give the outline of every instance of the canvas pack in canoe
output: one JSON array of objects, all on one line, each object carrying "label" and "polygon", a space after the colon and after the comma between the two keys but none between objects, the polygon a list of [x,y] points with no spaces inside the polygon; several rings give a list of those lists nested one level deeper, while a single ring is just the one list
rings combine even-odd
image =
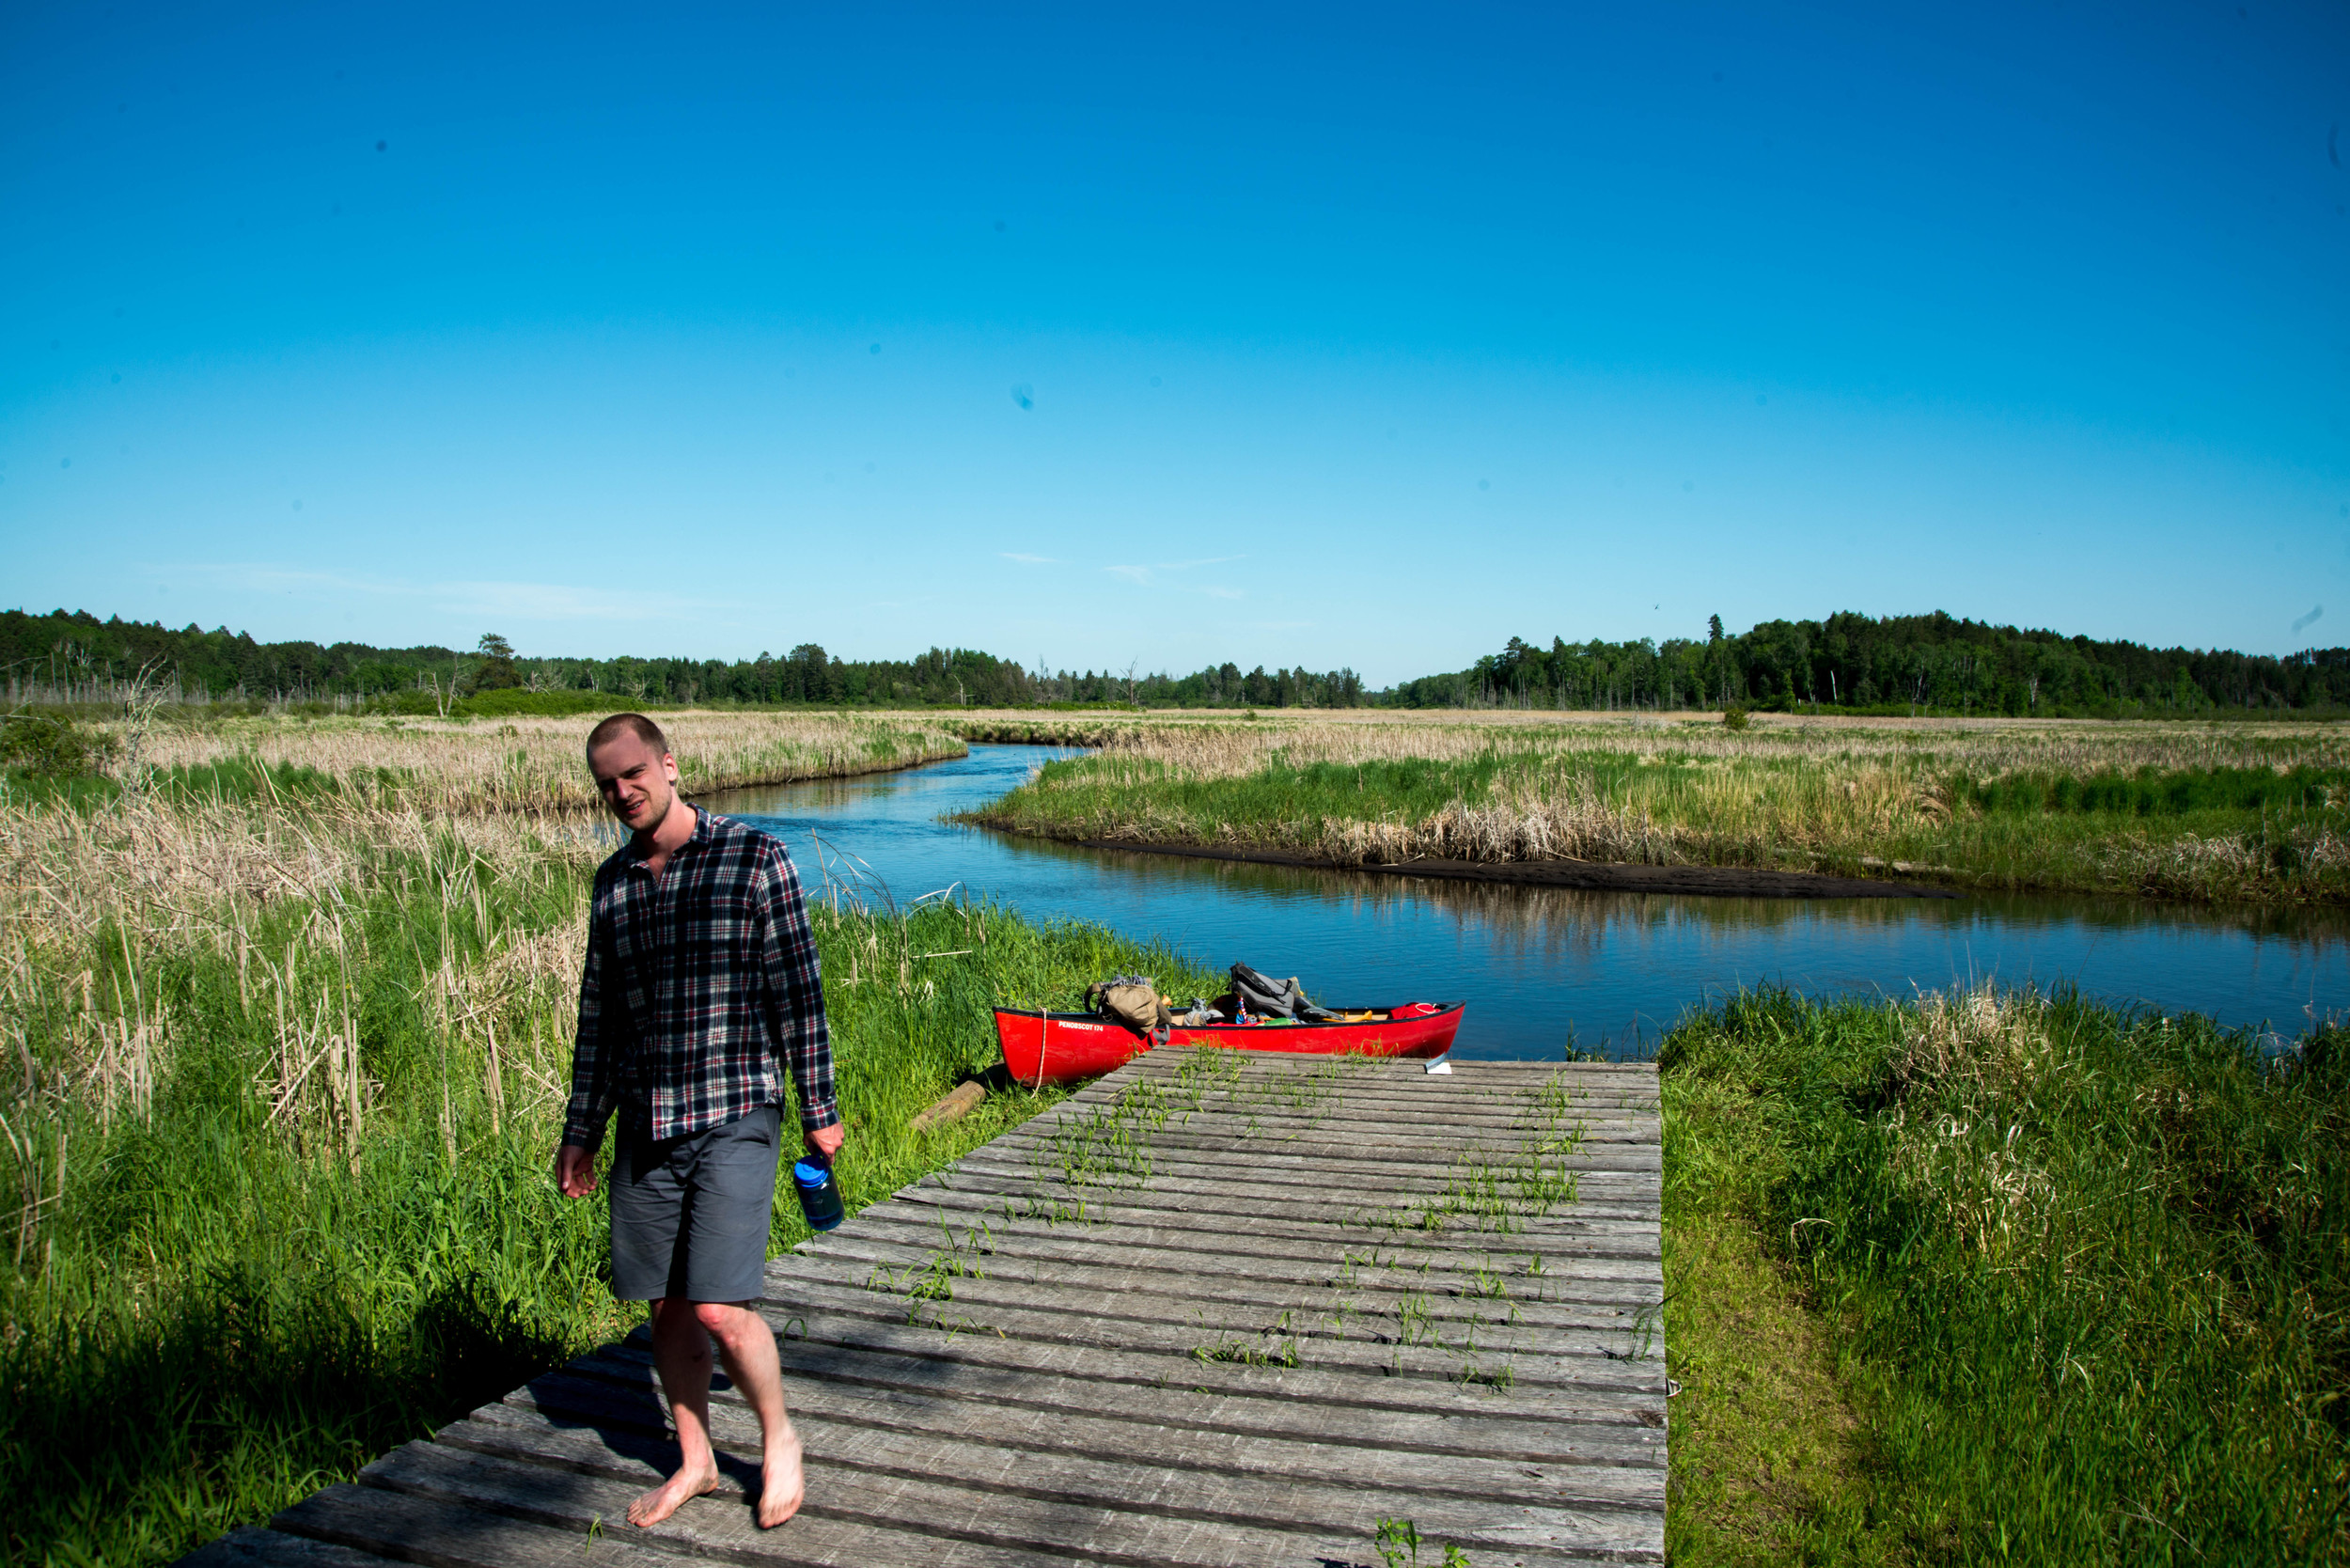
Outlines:
[{"label": "canvas pack in canoe", "polygon": [[[1177,1046],[1218,1046],[1263,1051],[1433,1058],[1449,1051],[1465,1008],[1465,1003],[1441,1007],[1432,1015],[1396,1020],[1386,1016],[1389,1009],[1333,1011],[1370,1011],[1381,1015],[1367,1021],[1173,1027],[1166,1043]],[[1089,1012],[1054,1012],[997,1008],[995,1016],[1007,1071],[1017,1081],[1031,1085],[1063,1082],[1106,1074],[1151,1047],[1152,1041],[1134,1029]]]}]

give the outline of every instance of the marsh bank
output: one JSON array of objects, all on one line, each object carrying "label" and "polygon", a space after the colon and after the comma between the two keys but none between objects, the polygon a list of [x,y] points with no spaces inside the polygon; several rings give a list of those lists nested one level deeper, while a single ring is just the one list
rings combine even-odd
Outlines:
[{"label": "marsh bank", "polygon": [[2088,996],[2295,1032],[2311,1017],[2350,1008],[2350,918],[2337,909],[2201,905],[2080,895],[1987,894],[1937,899],[1696,897],[1677,890],[1610,891],[1496,880],[1454,881],[1081,846],[942,821],[1002,796],[1059,750],[1042,746],[976,745],[968,757],[888,775],[711,794],[709,804],[782,833],[813,888],[859,869],[878,878],[900,903],[947,889],[996,899],[1034,919],[1081,919],[1162,938],[1214,967],[1243,958],[1342,1001],[1469,1000],[1458,1054],[1497,1059],[1560,1056],[1568,1044],[1631,1054],[1689,1010],[1742,986],[1778,980],[1810,993],[1908,995],[1969,980],[2076,984]]}]

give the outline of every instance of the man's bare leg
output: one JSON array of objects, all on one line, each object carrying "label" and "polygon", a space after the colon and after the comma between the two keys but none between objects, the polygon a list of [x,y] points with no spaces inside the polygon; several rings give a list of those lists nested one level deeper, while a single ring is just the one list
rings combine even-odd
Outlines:
[{"label": "man's bare leg", "polygon": [[761,1529],[772,1529],[789,1520],[800,1509],[805,1494],[802,1445],[786,1414],[775,1333],[756,1312],[738,1304],[697,1303],[698,1324],[715,1340],[728,1374],[739,1393],[759,1416],[762,1435],[762,1483],[756,1520]]},{"label": "man's bare leg", "polygon": [[715,1490],[720,1479],[708,1434],[708,1407],[712,1372],[710,1336],[697,1314],[696,1305],[682,1298],[662,1298],[651,1303],[653,1356],[681,1444],[681,1466],[663,1485],[646,1493],[628,1507],[627,1516],[631,1523],[647,1528],[670,1516],[685,1500]]}]

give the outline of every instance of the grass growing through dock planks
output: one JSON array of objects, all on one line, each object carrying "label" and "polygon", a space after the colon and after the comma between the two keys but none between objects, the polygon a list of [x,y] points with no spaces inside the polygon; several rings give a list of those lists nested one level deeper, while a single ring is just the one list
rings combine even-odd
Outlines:
[{"label": "grass growing through dock planks", "polygon": [[[1337,1269],[1280,1308],[1236,1317],[1193,1309],[1191,1358],[1202,1366],[1295,1367],[1310,1353],[1341,1343],[1385,1347],[1387,1375],[1435,1375],[1461,1385],[1506,1394],[1517,1382],[1512,1357],[1524,1311],[1554,1306],[1538,1250],[1518,1251],[1527,1224],[1576,1200],[1578,1174],[1564,1168],[1584,1146],[1587,1116],[1572,1086],[1554,1078],[1519,1097],[1507,1150],[1467,1144],[1446,1154],[1444,1185],[1421,1200],[1351,1207],[1337,1222],[1370,1238],[1343,1251]],[[1071,1106],[1029,1142],[1029,1165],[1038,1182],[1066,1188],[1072,1196],[1004,1205],[1003,1217],[1106,1224],[1102,1207],[1119,1188],[1147,1185],[1165,1133],[1275,1149],[1315,1133],[1345,1080],[1384,1061],[1350,1054],[1251,1058],[1244,1052],[1209,1047],[1167,1051],[1178,1060],[1171,1072],[1129,1082],[1106,1102]],[[953,1235],[918,1265],[870,1272],[866,1287],[907,1298],[909,1322],[952,1329],[973,1326],[933,1305],[954,1297],[953,1279],[983,1276],[993,1238],[975,1230]],[[1626,1361],[1653,1359],[1653,1321],[1633,1323],[1625,1349],[1604,1354]],[[1196,1145],[1178,1157],[1203,1158]]]},{"label": "grass growing through dock planks", "polygon": [[[327,789],[290,798],[266,791],[209,803],[160,791],[95,809],[66,803],[0,805],[0,1043],[9,1059],[0,1103],[0,1562],[164,1563],[240,1522],[256,1520],[627,1325],[603,1286],[603,1204],[558,1200],[548,1177],[563,1097],[588,876],[609,846],[592,818],[565,812],[428,812]],[[996,1055],[986,1007],[998,996],[1072,1001],[1085,981],[1125,969],[1178,976],[1172,959],[1087,927],[1035,928],[995,911],[931,902],[898,918],[826,902],[815,914],[852,1141],[838,1169],[852,1209],[957,1157],[1058,1096],[1002,1093],[963,1121],[915,1135],[911,1116]],[[805,1233],[787,1191],[774,1229],[777,1247]]]},{"label": "grass growing through dock planks", "polygon": [[987,825],[1055,838],[1284,852],[1343,866],[1428,857],[1493,862],[1569,859],[1907,875],[1982,888],[2096,891],[2214,900],[2339,902],[2350,899],[2350,737],[2331,725],[2264,729],[2217,725],[1870,726],[1776,721],[1736,733],[1700,721],[1534,724],[1453,722],[1136,723],[1098,735],[1100,754],[1051,763],[1030,783],[971,815]]},{"label": "grass growing through dock planks", "polygon": [[1685,1393],[1675,1403],[1668,1547],[1680,1562],[2010,1560],[2050,1563],[2334,1562],[2350,1547],[2350,1058],[2330,1028],[2279,1056],[2201,1019],[2123,1014],[2076,1000],[1982,991],[1929,997],[1909,1006],[1815,1005],[1780,992],[1744,996],[1683,1024],[1663,1047],[1669,1351]]}]

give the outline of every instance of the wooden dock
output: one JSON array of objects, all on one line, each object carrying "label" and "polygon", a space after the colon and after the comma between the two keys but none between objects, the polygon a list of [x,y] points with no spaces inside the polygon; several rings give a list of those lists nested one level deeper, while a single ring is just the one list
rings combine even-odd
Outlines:
[{"label": "wooden dock", "polygon": [[[1457,1062],[1448,1076],[1413,1062],[1168,1050],[1151,1054],[769,1266],[766,1314],[780,1333],[787,1397],[808,1452],[808,1503],[795,1521],[761,1533],[733,1483],[650,1531],[626,1525],[623,1512],[676,1458],[641,1332],[545,1376],[285,1511],[183,1560],[192,1568],[297,1563],[349,1568],[397,1560],[457,1568],[708,1563],[1034,1568],[1062,1562],[1375,1568],[1417,1562],[1527,1565],[1663,1560],[1667,1419],[1659,1239],[1661,1150],[1656,1078],[1648,1065]],[[756,1494],[757,1423],[719,1380],[712,1424],[731,1476]]]}]

